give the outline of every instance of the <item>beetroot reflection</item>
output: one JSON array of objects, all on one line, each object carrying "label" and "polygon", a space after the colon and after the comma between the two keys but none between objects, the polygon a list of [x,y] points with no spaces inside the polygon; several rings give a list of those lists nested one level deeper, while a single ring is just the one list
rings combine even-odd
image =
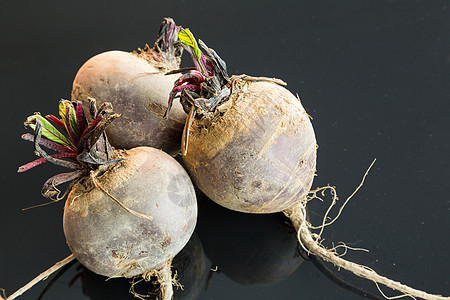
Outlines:
[{"label": "beetroot reflection", "polygon": [[270,285],[281,281],[290,276],[299,266],[303,261],[298,250],[298,243],[294,229],[288,223],[288,219],[282,214],[274,214],[252,215],[228,210],[212,202],[202,193],[198,192],[199,217],[196,231],[204,242],[205,254],[212,262],[213,266],[217,266],[218,271],[222,272],[231,279],[243,285],[254,286]]}]

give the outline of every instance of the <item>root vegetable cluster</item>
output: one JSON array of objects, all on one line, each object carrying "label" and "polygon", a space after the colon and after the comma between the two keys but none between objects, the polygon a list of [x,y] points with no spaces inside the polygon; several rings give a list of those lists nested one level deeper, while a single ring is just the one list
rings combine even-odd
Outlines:
[{"label": "root vegetable cluster", "polygon": [[[162,299],[172,299],[171,260],[187,243],[193,232],[197,217],[196,198],[191,180],[211,199],[222,206],[240,212],[256,214],[283,212],[290,220],[297,233],[298,241],[306,252],[358,276],[389,287],[407,296],[428,299],[450,299],[418,290],[379,275],[368,267],[345,260],[320,244],[320,236],[311,232],[312,225],[306,220],[307,203],[316,170],[317,144],[311,121],[299,98],[292,94],[280,79],[242,75],[229,76],[226,64],[213,49],[168,18],[163,23],[153,50],[147,47],[139,54],[114,51],[103,53],[86,62],[75,77],[72,94],[72,102],[64,100],[59,103],[60,118],[36,114],[28,118],[26,124],[34,130],[34,134],[24,134],[23,139],[31,141],[41,158],[18,169],[22,172],[48,161],[72,169],[69,173],[57,174],[45,182],[42,195],[57,200],[65,197],[56,186],[65,183],[70,183],[64,214],[64,232],[73,255],[66,260],[75,258],[95,273],[110,277],[156,276],[166,281],[160,282]],[[191,55],[195,67],[178,69],[183,49]],[[173,154],[181,152],[187,172],[168,154],[151,146]],[[8,298],[13,300],[22,290]],[[42,147],[55,152],[50,155]],[[98,109],[94,97],[101,103]],[[118,114],[111,111],[114,105]]]}]

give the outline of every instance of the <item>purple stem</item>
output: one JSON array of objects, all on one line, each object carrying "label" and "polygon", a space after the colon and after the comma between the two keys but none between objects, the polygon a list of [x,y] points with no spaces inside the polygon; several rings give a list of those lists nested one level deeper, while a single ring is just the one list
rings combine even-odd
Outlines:
[{"label": "purple stem", "polygon": [[56,116],[52,115],[49,115],[45,116],[46,119],[59,127],[64,130],[66,130],[64,123],[63,124],[62,120],[58,119]]},{"label": "purple stem", "polygon": [[[46,158],[40,158],[19,167],[17,172],[19,173],[24,172],[32,168],[42,164],[48,161]],[[72,158],[76,158],[77,157],[77,153],[71,152],[67,152],[65,153],[59,153],[50,155],[50,157],[51,157],[55,159]]]},{"label": "purple stem", "polygon": [[199,85],[200,83],[205,81],[205,78],[202,73],[196,70],[193,70],[189,72],[182,75],[174,84],[175,86],[179,86],[186,82],[190,82],[193,84],[197,84]]},{"label": "purple stem", "polygon": [[200,92],[201,88],[199,85],[189,84],[185,84],[187,85],[183,85],[175,86],[170,93],[168,103],[168,107],[164,116],[166,119],[171,109],[174,99],[177,97],[176,94],[184,90],[188,90],[196,92]]},{"label": "purple stem", "polygon": [[40,143],[42,131],[42,124],[40,120],[36,118],[35,128],[34,143],[34,147],[37,154],[41,156],[50,162],[54,164],[62,166],[73,169],[79,169],[80,167],[79,163],[74,162],[61,159],[54,158],[46,153],[40,146],[39,142]]},{"label": "purple stem", "polygon": [[[207,69],[203,67],[205,66],[200,66],[200,65],[195,56],[190,47],[183,45],[185,44],[180,43],[179,45],[189,53],[192,59],[197,70],[204,75],[207,76],[207,74],[206,73],[205,75],[203,70],[207,71],[205,70]],[[202,55],[203,55],[201,51],[199,50],[201,54]]]},{"label": "purple stem", "polygon": [[[81,101],[77,101],[76,108],[76,114],[78,133],[79,133],[78,140],[84,131],[87,125],[86,119],[84,114]],[[79,140],[75,141],[78,142],[78,141]]]},{"label": "purple stem", "polygon": [[95,127],[99,124],[103,117],[102,115],[98,115],[85,129],[81,135],[77,146],[78,152],[81,153],[86,147],[84,146],[87,146],[87,148],[90,148],[89,139],[92,135],[93,132],[92,132]]},{"label": "purple stem", "polygon": [[[76,153],[73,149],[66,147],[62,145],[46,139],[41,137],[39,144],[49,149],[59,153],[71,152]],[[34,135],[29,133],[26,133],[21,136],[22,139],[28,141],[34,142]]]}]

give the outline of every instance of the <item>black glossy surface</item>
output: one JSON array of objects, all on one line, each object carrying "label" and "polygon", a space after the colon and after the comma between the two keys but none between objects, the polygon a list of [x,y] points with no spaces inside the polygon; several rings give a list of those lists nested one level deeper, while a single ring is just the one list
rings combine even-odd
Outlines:
[{"label": "black glossy surface", "polygon": [[[59,98],[69,98],[72,81],[79,67],[94,54],[113,49],[131,50],[153,42],[162,17],[172,16],[178,24],[188,27],[226,60],[230,73],[278,77],[288,82],[288,89],[299,94],[306,109],[312,117],[318,143],[318,173],[313,187],[335,184],[342,200],[352,192],[373,159],[378,158],[363,187],[347,206],[338,221],[324,232],[325,241],[344,241],[352,246],[370,249],[370,253],[350,251],[346,258],[369,265],[380,273],[420,289],[450,295],[450,261],[449,252],[450,202],[448,192],[450,173],[449,149],[450,143],[450,3],[446,1],[224,1],[214,3],[206,1],[29,1],[7,1],[0,2],[1,60],[0,80],[2,96],[1,122],[3,138],[0,147],[2,155],[0,187],[3,197],[0,213],[0,286],[11,293],[43,270],[70,254],[62,231],[63,202],[25,211],[20,209],[46,202],[39,194],[43,181],[62,169],[46,165],[21,175],[16,173],[17,166],[34,159],[32,145],[19,139],[25,130],[22,124],[26,117],[36,111],[55,113]],[[279,283],[263,287],[247,287],[234,282],[221,273],[215,273],[199,299],[358,299],[362,298],[327,279],[311,262],[303,262],[291,276]],[[84,299],[80,279],[68,288],[68,283],[77,272],[74,266],[54,284],[43,299]],[[350,282],[380,295],[373,284],[357,279],[341,271]],[[46,284],[41,283],[21,299],[36,299]],[[311,215],[325,211],[327,205],[314,202],[310,208]]]}]

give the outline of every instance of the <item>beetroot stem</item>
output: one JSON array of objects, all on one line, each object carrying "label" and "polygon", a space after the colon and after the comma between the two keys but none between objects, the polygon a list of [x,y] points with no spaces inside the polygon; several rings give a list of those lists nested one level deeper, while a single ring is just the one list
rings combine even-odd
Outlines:
[{"label": "beetroot stem", "polygon": [[[77,152],[70,148],[54,142],[47,139],[41,137],[39,144],[47,148],[56,152],[63,153],[71,152],[75,153]],[[21,136],[22,139],[28,141],[34,142],[34,135],[29,133],[26,133]]]},{"label": "beetroot stem", "polygon": [[46,119],[59,127],[63,130],[65,130],[66,129],[64,123],[59,119],[55,116],[53,115],[48,115],[44,117],[46,118]]},{"label": "beetroot stem", "polygon": [[77,101],[76,108],[76,116],[78,131],[78,138],[77,143],[79,139],[86,127],[86,120],[83,112],[82,103],[81,101]]},{"label": "beetroot stem", "polygon": [[[24,172],[28,170],[44,163],[48,162],[47,158],[40,158],[33,161],[19,167],[17,171],[19,173]],[[66,153],[60,153],[49,155],[50,157],[54,159],[71,158],[75,158],[77,157],[77,153],[68,152]]]}]

